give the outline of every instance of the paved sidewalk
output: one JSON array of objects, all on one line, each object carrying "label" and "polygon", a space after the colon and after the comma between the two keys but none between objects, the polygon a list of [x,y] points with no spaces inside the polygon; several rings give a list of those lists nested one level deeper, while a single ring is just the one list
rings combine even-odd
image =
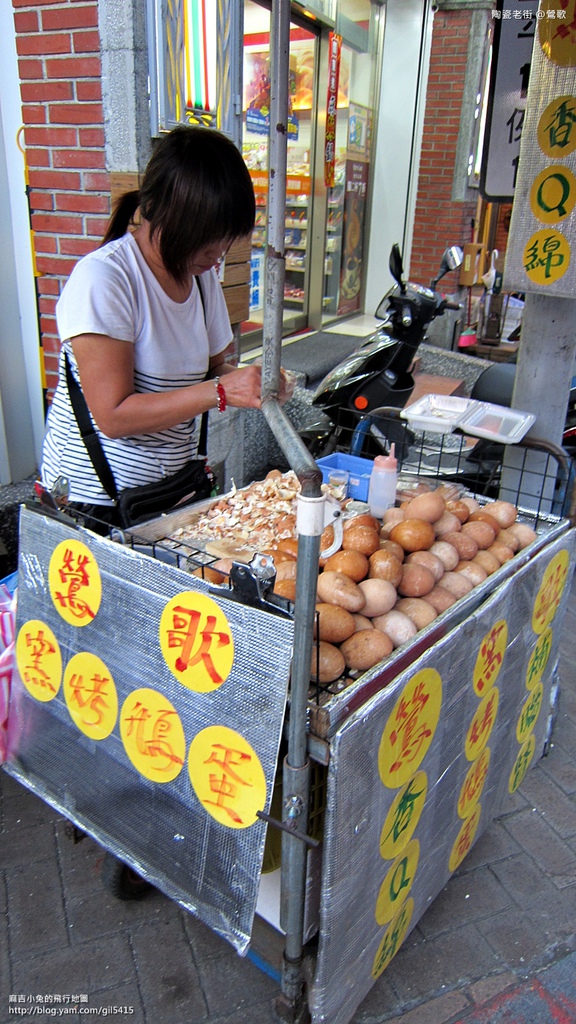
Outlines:
[{"label": "paved sidewalk", "polygon": [[[41,1019],[56,1015],[55,1010],[90,1010],[117,1022],[128,1018],[136,1024],[272,1024],[272,1002],[279,990],[277,979],[260,971],[250,958],[240,959],[228,944],[155,890],[140,902],[118,902],[106,893],[99,878],[103,852],[89,837],[75,845],[62,818],[41,800],[0,771],[0,1024],[12,1024],[16,1017],[11,1008],[30,1008],[37,995],[43,997]],[[354,1016],[354,1024],[377,1024],[401,1018],[403,1024],[575,1024],[576,1008],[576,585],[565,623],[561,662],[562,695],[551,752],[532,769],[500,818],[491,825],[410,936]],[[112,1008],[129,1008],[129,1013],[107,1011]]]}]

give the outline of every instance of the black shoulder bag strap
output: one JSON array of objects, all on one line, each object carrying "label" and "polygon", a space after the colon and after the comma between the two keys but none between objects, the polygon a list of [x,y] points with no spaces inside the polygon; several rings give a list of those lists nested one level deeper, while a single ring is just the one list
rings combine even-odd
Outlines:
[{"label": "black shoulder bag strap", "polygon": [[[73,375],[68,353],[64,352],[67,385],[71,403],[78,425],[81,437],[85,445],[96,473],[104,489],[111,499],[116,501],[118,497],[118,491],[112,471],[107,460],[97,433],[94,429],[86,401],[81,388]],[[205,412],[201,418],[198,452],[201,458],[207,455],[207,440],[208,416]],[[206,310],[205,301],[199,277],[195,277],[202,305],[205,323],[206,321]]]}]

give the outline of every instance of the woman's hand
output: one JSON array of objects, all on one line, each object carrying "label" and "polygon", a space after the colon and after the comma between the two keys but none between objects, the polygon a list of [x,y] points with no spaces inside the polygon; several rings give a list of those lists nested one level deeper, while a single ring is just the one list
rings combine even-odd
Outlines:
[{"label": "woman's hand", "polygon": [[226,396],[226,406],[241,408],[261,408],[261,365],[253,364],[243,368],[235,368],[225,364],[211,366],[213,376],[222,376],[221,382]]}]

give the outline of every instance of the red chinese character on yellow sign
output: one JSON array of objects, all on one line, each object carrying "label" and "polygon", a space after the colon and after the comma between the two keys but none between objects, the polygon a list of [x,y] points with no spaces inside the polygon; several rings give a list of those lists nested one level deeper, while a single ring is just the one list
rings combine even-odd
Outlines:
[{"label": "red chinese character on yellow sign", "polygon": [[480,819],[481,813],[481,805],[478,803],[468,818],[464,821],[453,846],[449,860],[449,868],[450,872],[454,872],[464,859],[472,847]]},{"label": "red chinese character on yellow sign", "polygon": [[483,697],[486,692],[494,683],[501,669],[507,644],[508,628],[505,620],[499,620],[482,640],[476,661],[473,676],[473,686],[476,693],[479,697]]},{"label": "red chinese character on yellow sign", "polygon": [[471,722],[465,741],[465,753],[468,761],[474,761],[486,745],[494,727],[499,703],[499,688],[492,687],[480,704]]},{"label": "red chinese character on yellow sign", "polygon": [[421,764],[431,744],[439,718],[442,699],[442,679],[435,669],[423,669],[415,674],[408,682],[398,700],[385,726],[379,746],[378,763],[381,780],[387,788],[397,788],[404,785]]},{"label": "red chinese character on yellow sign", "polygon": [[255,751],[241,734],[225,726],[211,726],[199,732],[190,745],[188,760],[189,776],[195,792],[204,809],[216,820],[227,827],[235,829],[247,828],[257,820],[256,812],[265,808],[266,796],[266,780],[261,763]]},{"label": "red chinese character on yellow sign", "polygon": [[482,752],[469,769],[461,789],[458,801],[458,814],[460,818],[465,819],[470,815],[472,808],[478,801],[483,790],[487,775],[491,756],[490,749],[486,746]]},{"label": "red chinese character on yellow sign", "polygon": [[188,688],[203,693],[217,689],[227,678],[231,670],[234,658],[234,645],[229,622],[220,607],[210,597],[195,591],[179,593],[166,604],[161,617],[159,634],[162,653],[166,663],[178,681]]},{"label": "red chinese character on yellow sign", "polygon": [[49,588],[51,597],[58,612],[65,621],[75,626],[85,626],[94,620],[100,606],[102,593],[101,578],[97,563],[92,553],[86,545],[73,539],[61,542],[54,550],[50,560],[49,571]]},{"label": "red chinese character on yellow sign", "polygon": [[64,675],[63,692],[70,715],[81,732],[95,740],[105,739],[113,731],[117,716],[118,706],[117,691],[111,674],[104,662],[90,652],[81,652],[73,657],[67,665]]},{"label": "red chinese character on yellow sign", "polygon": [[569,568],[569,555],[567,550],[562,549],[551,560],[544,573],[543,579],[535,599],[532,618],[532,627],[535,633],[540,634],[549,626],[559,606],[566,582]]},{"label": "red chinese character on yellow sign", "polygon": [[154,782],[170,782],[179,775],[185,760],[186,742],[183,727],[176,710],[164,695],[150,688],[142,688],[131,693],[124,703],[120,714],[120,731],[125,750],[134,767],[145,777]]},{"label": "red chinese character on yellow sign", "polygon": [[540,45],[545,56],[554,63],[563,67],[576,67],[576,0],[542,0],[540,7],[538,26]]},{"label": "red chinese character on yellow sign", "polygon": [[59,691],[62,674],[62,657],[56,637],[46,624],[38,620],[29,620],[20,629],[16,642],[16,664],[25,687],[32,696],[43,703],[53,699]]}]

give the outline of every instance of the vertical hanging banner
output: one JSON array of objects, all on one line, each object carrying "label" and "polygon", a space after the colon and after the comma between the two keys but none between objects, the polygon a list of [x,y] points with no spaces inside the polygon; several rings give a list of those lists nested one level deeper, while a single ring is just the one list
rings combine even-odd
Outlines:
[{"label": "vertical hanging banner", "polygon": [[337,105],[342,37],[331,31],[329,39],[329,57],[327,105],[324,162],[324,183],[327,188],[334,187],[335,173]]},{"label": "vertical hanging banner", "polygon": [[508,202],[514,197],[521,139],[524,122],[532,52],[537,20],[538,0],[528,0],[511,8],[509,0],[497,0],[491,12],[494,30],[486,129],[480,178],[480,193],[489,202]]},{"label": "vertical hanging banner", "polygon": [[541,0],[537,15],[537,24],[519,166],[505,271],[505,286],[507,290],[531,291],[558,297],[574,298],[576,284],[576,75],[576,0]]}]

